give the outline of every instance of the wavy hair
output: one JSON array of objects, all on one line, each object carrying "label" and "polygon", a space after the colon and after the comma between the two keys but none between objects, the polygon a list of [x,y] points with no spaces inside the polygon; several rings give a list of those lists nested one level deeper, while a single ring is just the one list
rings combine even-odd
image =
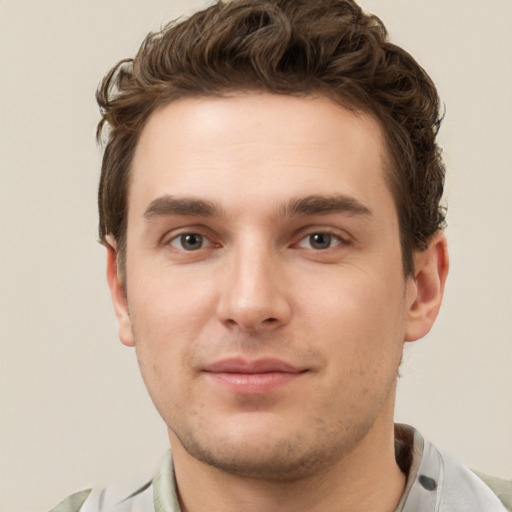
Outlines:
[{"label": "wavy hair", "polygon": [[138,139],[150,115],[159,107],[177,99],[192,96],[222,96],[242,91],[249,91],[301,96],[323,95],[352,110],[368,112],[376,116],[382,126],[388,148],[387,177],[398,213],[404,271],[407,276],[414,272],[413,252],[426,248],[431,235],[444,228],[445,210],[441,204],[445,171],[436,137],[440,125],[439,98],[433,81],[409,53],[389,41],[385,26],[376,16],[367,14],[352,0],[233,0],[229,2],[220,1],[186,19],[172,22],[160,31],[147,35],[134,59],[124,59],[113,67],[100,84],[96,95],[102,116],[97,128],[97,138],[105,143],[98,197],[100,242],[106,243],[109,235],[116,240],[121,271],[124,267],[126,244],[127,204],[131,164]]}]

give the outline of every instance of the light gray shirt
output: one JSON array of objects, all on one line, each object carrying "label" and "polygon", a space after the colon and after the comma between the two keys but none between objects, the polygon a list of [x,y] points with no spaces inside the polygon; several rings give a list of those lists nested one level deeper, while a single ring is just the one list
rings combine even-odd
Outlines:
[{"label": "light gray shirt", "polygon": [[[395,512],[501,512],[512,511],[512,482],[493,478],[479,477],[455,459],[443,454],[411,427],[401,426],[412,432],[411,461],[404,493]],[[118,489],[86,490],[72,495],[49,512],[181,512],[177,496],[171,452],[169,451],[164,458],[153,480],[133,492],[128,492]]]}]

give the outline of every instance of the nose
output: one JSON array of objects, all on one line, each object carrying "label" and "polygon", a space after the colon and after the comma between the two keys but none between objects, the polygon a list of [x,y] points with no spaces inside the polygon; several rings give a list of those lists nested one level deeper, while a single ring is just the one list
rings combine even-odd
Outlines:
[{"label": "nose", "polygon": [[246,332],[254,333],[276,329],[285,325],[290,321],[291,313],[291,305],[283,273],[282,263],[278,255],[274,254],[271,249],[255,249],[247,246],[246,250],[239,250],[226,261],[227,266],[218,305],[218,315],[220,320],[230,328],[238,328]]}]

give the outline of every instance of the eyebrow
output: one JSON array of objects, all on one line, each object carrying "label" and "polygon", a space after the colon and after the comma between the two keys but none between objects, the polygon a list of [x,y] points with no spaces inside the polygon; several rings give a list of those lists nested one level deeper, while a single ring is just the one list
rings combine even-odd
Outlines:
[{"label": "eyebrow", "polygon": [[[335,213],[344,213],[350,215],[371,215],[371,210],[359,201],[352,197],[344,195],[335,195],[329,196],[311,195],[301,198],[290,199],[281,209],[280,216],[285,217],[316,215],[325,215]],[[153,200],[146,209],[144,213],[144,219],[151,220],[158,217],[174,215],[211,217],[223,215],[223,209],[212,201],[190,197],[177,197],[169,195],[164,195]]]},{"label": "eyebrow", "polygon": [[343,213],[356,216],[367,216],[372,214],[371,210],[361,202],[351,196],[341,195],[322,196],[314,195],[302,198],[292,199],[286,204],[282,211],[282,216],[313,215],[325,215],[335,213]]},{"label": "eyebrow", "polygon": [[144,212],[144,218],[150,220],[157,217],[173,215],[196,216],[220,216],[222,212],[221,208],[211,201],[189,197],[177,197],[166,195],[157,198],[151,202]]}]

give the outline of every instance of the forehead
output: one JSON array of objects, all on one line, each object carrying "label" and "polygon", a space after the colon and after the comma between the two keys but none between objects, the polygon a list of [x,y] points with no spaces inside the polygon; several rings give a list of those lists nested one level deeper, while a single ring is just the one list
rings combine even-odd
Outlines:
[{"label": "forehead", "polygon": [[[152,114],[140,136],[133,161],[130,191],[130,213],[136,205],[138,210],[162,194],[205,196],[218,202],[240,200],[241,205],[247,200],[279,201],[287,196],[324,195],[339,193],[352,196],[364,203],[371,195],[374,199],[389,194],[384,172],[386,157],[386,151],[381,129],[377,120],[369,114],[350,111],[326,98],[296,97],[267,94],[241,94],[232,97],[214,98],[201,97],[178,100],[167,105]],[[242,191],[250,192],[249,197],[243,197]]]}]

